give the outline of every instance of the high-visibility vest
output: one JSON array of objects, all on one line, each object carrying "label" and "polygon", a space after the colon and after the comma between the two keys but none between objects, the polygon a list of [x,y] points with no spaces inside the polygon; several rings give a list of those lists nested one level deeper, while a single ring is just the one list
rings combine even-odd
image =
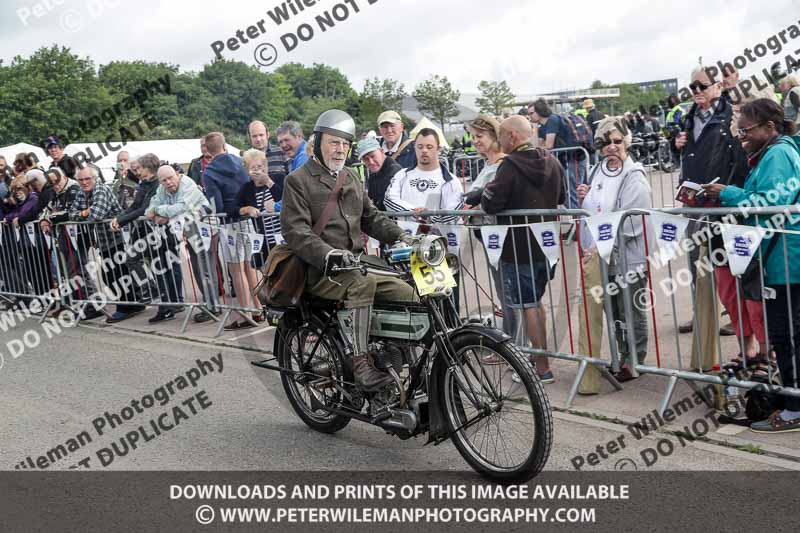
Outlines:
[{"label": "high-visibility vest", "polygon": [[464,152],[468,154],[477,153],[477,151],[472,144],[473,137],[472,137],[471,133],[467,132],[462,136],[462,145]]},{"label": "high-visibility vest", "polygon": [[682,110],[680,106],[679,105],[675,105],[668,113],[666,117],[666,124],[670,124],[674,122],[674,117],[676,113],[677,112]]},{"label": "high-visibility vest", "polygon": [[574,114],[587,118],[588,116],[588,112],[586,109],[582,108],[575,110]]}]

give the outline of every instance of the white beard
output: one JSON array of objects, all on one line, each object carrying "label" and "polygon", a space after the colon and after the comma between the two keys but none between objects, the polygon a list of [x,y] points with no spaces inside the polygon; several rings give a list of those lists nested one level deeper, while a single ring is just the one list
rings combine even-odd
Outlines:
[{"label": "white beard", "polygon": [[332,173],[337,173],[341,171],[344,167],[345,166],[344,162],[339,163],[335,163],[331,162],[328,166]]}]

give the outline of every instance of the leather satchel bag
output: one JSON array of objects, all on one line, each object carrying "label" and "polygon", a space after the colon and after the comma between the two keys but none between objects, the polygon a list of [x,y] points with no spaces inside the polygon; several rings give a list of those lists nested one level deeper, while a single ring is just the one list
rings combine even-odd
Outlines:
[{"label": "leather satchel bag", "polygon": [[[282,244],[275,247],[270,251],[263,269],[263,277],[254,290],[264,304],[282,307],[290,307],[298,305],[305,289],[307,274],[307,264],[287,245]],[[338,175],[335,185],[329,196],[322,214],[312,229],[319,237],[329,221],[338,202],[338,196],[344,184],[347,174],[346,170],[341,170]]]}]

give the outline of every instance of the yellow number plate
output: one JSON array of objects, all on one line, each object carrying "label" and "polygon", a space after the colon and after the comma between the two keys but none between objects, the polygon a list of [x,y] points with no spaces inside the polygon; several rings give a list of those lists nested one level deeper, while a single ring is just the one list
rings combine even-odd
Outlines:
[{"label": "yellow number plate", "polygon": [[446,258],[438,267],[430,267],[423,262],[417,259],[416,255],[412,255],[411,262],[411,266],[412,274],[420,295],[421,296],[439,292],[443,292],[447,287],[452,288],[457,286],[446,260]]}]

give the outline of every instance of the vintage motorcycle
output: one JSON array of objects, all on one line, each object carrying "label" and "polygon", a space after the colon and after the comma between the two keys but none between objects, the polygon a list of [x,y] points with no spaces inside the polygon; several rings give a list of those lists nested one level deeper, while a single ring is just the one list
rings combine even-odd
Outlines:
[{"label": "vintage motorcycle", "polygon": [[552,418],[549,401],[529,361],[503,332],[460,319],[452,301],[453,273],[446,260],[446,239],[428,234],[410,246],[403,244],[387,250],[382,258],[363,256],[352,266],[332,269],[334,273],[349,270],[401,278],[416,287],[419,302],[375,303],[370,331],[370,353],[376,368],[389,374],[393,381],[382,390],[367,394],[355,386],[350,355],[337,318],[338,302],[307,298],[295,308],[267,308],[268,320],[276,326],[274,358],[252,363],[259,367],[280,372],[283,387],[297,415],[312,429],[329,434],[339,431],[354,419],[379,427],[403,440],[428,433],[427,443],[438,444],[450,438],[469,466],[485,477],[498,482],[525,482],[541,471],[549,456],[552,440]]}]

